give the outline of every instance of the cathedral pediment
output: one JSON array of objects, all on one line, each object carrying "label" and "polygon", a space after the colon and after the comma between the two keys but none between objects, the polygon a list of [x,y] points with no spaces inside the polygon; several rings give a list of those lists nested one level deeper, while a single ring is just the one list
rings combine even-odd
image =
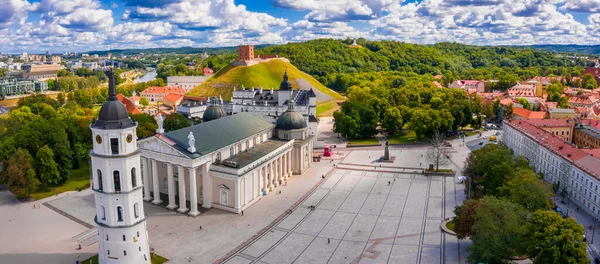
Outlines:
[{"label": "cathedral pediment", "polygon": [[145,140],[142,141],[138,143],[138,148],[149,151],[157,152],[163,154],[179,157],[189,158],[187,156],[182,153],[173,146],[163,140],[156,137],[152,137],[152,138]]}]

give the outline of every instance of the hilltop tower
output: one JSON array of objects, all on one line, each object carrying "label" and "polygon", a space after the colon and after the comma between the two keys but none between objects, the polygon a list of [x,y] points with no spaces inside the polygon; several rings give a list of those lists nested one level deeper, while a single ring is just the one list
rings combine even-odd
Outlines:
[{"label": "hilltop tower", "polygon": [[129,118],[125,106],[117,99],[115,77],[112,69],[106,72],[109,80],[109,97],[100,110],[98,119],[90,125],[93,135],[93,148],[90,154],[92,171],[96,210],[97,214],[95,220],[98,229],[99,253],[98,259],[100,263],[136,264],[141,263],[150,263],[148,236],[146,226],[146,216],[143,205],[143,185],[141,179],[140,153],[137,148],[137,142],[136,131],[137,123]]},{"label": "hilltop tower", "polygon": [[240,45],[238,48],[238,60],[241,61],[245,61],[254,60],[254,46],[252,45]]}]

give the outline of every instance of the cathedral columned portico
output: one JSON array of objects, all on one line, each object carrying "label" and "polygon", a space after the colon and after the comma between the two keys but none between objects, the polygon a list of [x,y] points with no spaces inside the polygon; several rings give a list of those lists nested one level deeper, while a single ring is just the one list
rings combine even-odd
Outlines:
[{"label": "cathedral columned portico", "polygon": [[[287,179],[294,173],[300,173],[312,163],[312,137],[306,133],[306,122],[301,116],[291,128],[279,125],[279,121],[271,117],[264,117],[243,113],[230,116],[225,116],[187,128],[158,135],[138,141],[143,167],[144,200],[161,205],[161,193],[166,198],[166,208],[194,216],[199,215],[198,206],[205,208],[217,208],[232,212],[239,213],[275,189],[287,183]],[[307,149],[310,149],[310,155],[293,155]],[[296,161],[292,157],[299,157]]]}]

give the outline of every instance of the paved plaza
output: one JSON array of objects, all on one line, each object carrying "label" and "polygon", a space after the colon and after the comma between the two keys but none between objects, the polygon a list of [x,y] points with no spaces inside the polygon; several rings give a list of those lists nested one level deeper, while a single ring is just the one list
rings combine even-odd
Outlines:
[{"label": "paved plaza", "polygon": [[[453,177],[428,177],[420,175],[398,174],[348,170],[336,170],[331,176],[288,216],[266,233],[229,259],[226,263],[412,263],[442,263],[444,259],[443,247],[444,237],[439,226],[445,215],[444,207],[445,189],[449,187],[454,191]],[[460,262],[457,259],[446,263]]]}]

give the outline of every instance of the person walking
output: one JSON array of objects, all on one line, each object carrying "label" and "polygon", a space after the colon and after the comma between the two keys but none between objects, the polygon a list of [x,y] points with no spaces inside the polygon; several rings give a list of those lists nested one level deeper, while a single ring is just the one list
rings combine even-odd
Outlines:
[{"label": "person walking", "polygon": [[327,241],[328,244],[330,244],[330,238],[328,238]]}]

